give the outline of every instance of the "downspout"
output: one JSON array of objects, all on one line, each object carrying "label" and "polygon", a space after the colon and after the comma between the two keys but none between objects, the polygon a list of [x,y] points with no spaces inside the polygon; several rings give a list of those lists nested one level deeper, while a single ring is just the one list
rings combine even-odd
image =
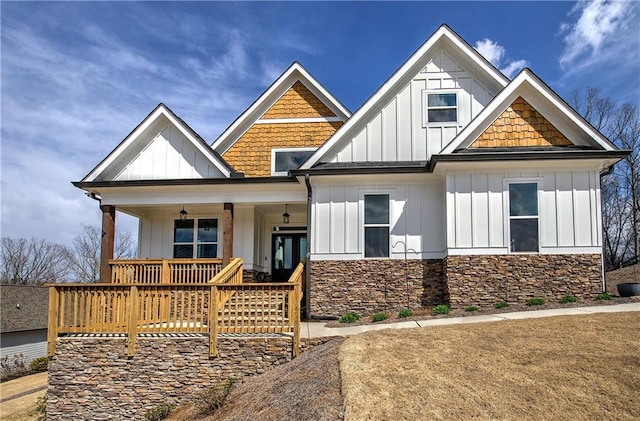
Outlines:
[{"label": "downspout", "polygon": [[310,177],[309,173],[305,173],[305,182],[307,189],[307,232],[306,255],[305,276],[304,307],[305,308],[304,315],[305,319],[309,320],[311,316],[310,309],[310,296],[311,266],[310,257],[312,228],[311,225],[312,197],[312,188],[310,182]]},{"label": "downspout", "polygon": [[601,201],[600,205],[601,209],[601,217],[600,224],[601,222],[602,242],[602,255],[601,262],[602,292],[604,293],[606,292],[605,259],[606,254],[604,225],[602,219],[602,191],[601,187],[602,185],[602,178],[608,175],[613,171],[615,165],[610,165],[605,171],[600,173],[599,180],[600,181],[599,186],[601,193]]}]

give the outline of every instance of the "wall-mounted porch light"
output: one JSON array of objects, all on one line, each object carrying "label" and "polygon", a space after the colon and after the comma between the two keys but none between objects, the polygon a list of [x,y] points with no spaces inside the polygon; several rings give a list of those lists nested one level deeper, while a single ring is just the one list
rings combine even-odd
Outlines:
[{"label": "wall-mounted porch light", "polygon": [[289,205],[285,204],[285,211],[282,216],[283,218],[283,224],[289,224],[289,221],[290,215],[288,212],[288,206]]},{"label": "wall-mounted porch light", "polygon": [[184,205],[182,209],[179,213],[181,222],[182,221],[185,221],[187,219],[188,213],[184,208]]}]

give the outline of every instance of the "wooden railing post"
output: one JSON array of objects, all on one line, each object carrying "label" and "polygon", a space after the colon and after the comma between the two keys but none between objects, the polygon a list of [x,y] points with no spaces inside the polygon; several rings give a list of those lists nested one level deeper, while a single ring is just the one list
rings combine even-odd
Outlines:
[{"label": "wooden railing post", "polygon": [[162,259],[162,274],[161,283],[170,283],[171,281],[171,273],[169,265],[169,261],[166,259]]},{"label": "wooden railing post", "polygon": [[210,358],[218,356],[217,347],[218,323],[218,288],[216,284],[212,284],[210,289],[209,306],[209,337],[210,341],[209,345],[210,349]]},{"label": "wooden railing post", "polygon": [[129,312],[130,312],[128,320],[129,325],[128,328],[128,355],[133,356],[135,352],[136,339],[137,335],[138,307],[138,290],[136,285],[132,285],[130,289],[129,301]]},{"label": "wooden railing post", "polygon": [[299,355],[300,335],[300,312],[301,290],[301,285],[299,280],[295,285],[293,294],[294,296],[293,314],[290,316],[290,320],[293,320],[293,327],[294,331],[293,342],[293,357],[297,357]]},{"label": "wooden railing post", "polygon": [[59,292],[56,286],[50,286],[49,289],[48,320],[47,343],[47,352],[50,357],[55,355],[56,346],[56,342],[58,334],[57,327],[58,327],[59,307]]}]

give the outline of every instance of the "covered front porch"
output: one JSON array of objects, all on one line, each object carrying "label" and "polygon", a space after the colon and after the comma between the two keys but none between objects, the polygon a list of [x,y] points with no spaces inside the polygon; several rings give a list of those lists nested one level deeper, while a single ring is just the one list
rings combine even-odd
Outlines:
[{"label": "covered front porch", "polygon": [[[178,186],[127,188],[100,188],[102,227],[101,283],[115,282],[115,270],[122,265],[112,265],[117,210],[138,219],[138,246],[136,260],[166,260],[165,265],[178,268],[181,260],[187,264],[190,260],[215,259],[219,260],[218,266],[224,267],[235,257],[243,258],[245,281],[287,281],[298,263],[308,256],[307,227],[308,221],[306,188],[288,178],[287,182],[231,186],[227,185],[178,187]],[[170,269],[157,262],[154,269],[146,268],[157,274]],[[127,273],[119,272],[117,277],[127,277]]]}]

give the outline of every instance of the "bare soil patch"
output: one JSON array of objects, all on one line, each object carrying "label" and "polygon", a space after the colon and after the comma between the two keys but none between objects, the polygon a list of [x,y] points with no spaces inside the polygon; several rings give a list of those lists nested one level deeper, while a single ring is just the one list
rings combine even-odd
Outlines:
[{"label": "bare soil patch", "polygon": [[342,373],[346,420],[429,419],[463,419],[536,420],[559,419],[586,420],[597,419],[640,420],[640,404],[637,398],[640,388],[640,313],[625,313],[570,316],[441,327],[370,332],[347,339],[340,350],[340,369]]},{"label": "bare soil patch", "polygon": [[288,364],[276,367],[264,374],[250,379],[236,388],[229,396],[226,404],[212,415],[205,417],[199,415],[197,410],[193,405],[182,406],[172,413],[168,420],[179,421],[195,420],[238,421],[245,420],[276,421],[330,421],[342,419],[343,403],[341,391],[341,379],[338,358],[338,350],[344,339],[338,338],[305,352]]}]

